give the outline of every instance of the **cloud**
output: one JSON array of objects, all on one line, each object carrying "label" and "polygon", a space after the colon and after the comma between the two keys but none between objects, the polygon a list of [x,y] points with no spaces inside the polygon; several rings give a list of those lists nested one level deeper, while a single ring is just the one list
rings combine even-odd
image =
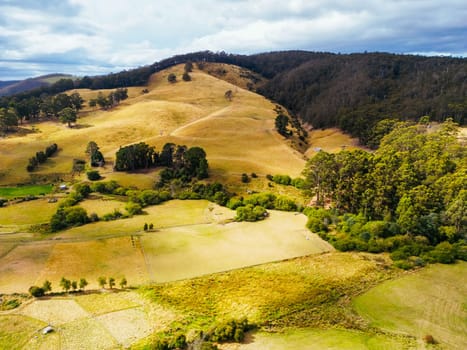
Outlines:
[{"label": "cloud", "polygon": [[[465,56],[467,52],[467,24],[467,3],[457,0],[446,0],[441,3],[437,0],[390,0],[386,1],[316,0],[201,0],[197,1],[177,0],[136,0],[130,1],[96,0],[59,0],[37,1],[30,0],[16,1],[0,0],[0,43],[3,49],[0,54],[0,65],[10,70],[0,70],[0,80],[6,80],[4,74],[23,76],[30,73],[19,63],[28,62],[41,66],[44,71],[52,67],[59,69],[61,62],[67,73],[84,72],[91,67],[89,74],[102,69],[101,73],[148,64],[175,54],[206,49],[239,53],[252,53],[276,50],[297,49],[340,52],[383,51],[399,53],[423,53]],[[54,61],[43,62],[44,57]]]}]

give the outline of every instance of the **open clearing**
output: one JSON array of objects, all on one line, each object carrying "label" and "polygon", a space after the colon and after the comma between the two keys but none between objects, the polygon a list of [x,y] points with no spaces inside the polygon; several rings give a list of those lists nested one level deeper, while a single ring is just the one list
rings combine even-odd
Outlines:
[{"label": "open clearing", "polygon": [[357,331],[333,329],[322,330],[312,329],[299,329],[276,333],[254,333],[246,339],[246,344],[229,344],[219,348],[223,350],[250,350],[257,349],[280,350],[294,350],[298,349],[321,350],[347,349],[350,350],[372,350],[415,349],[414,345],[404,339],[399,339],[385,335],[375,335]]},{"label": "open clearing", "polygon": [[459,262],[454,265],[434,265],[399,279],[384,283],[376,287],[355,300],[355,309],[375,326],[387,330],[411,335],[421,339],[428,334],[433,336],[435,340],[442,344],[443,348],[454,349],[465,349],[467,344],[467,263]]},{"label": "open clearing", "polygon": [[[77,281],[81,278],[86,278],[90,288],[97,288],[98,276],[113,277],[118,281],[124,276],[132,286],[154,281],[171,281],[280,260],[330,251],[332,247],[305,228],[306,218],[303,214],[270,211],[270,217],[263,221],[255,223],[225,223],[227,219],[233,219],[235,212],[204,200],[173,200],[160,205],[145,208],[146,214],[120,220],[90,224],[51,235],[40,241],[36,241],[23,237],[14,242],[8,241],[8,246],[0,257],[0,293],[26,292],[31,285],[41,285],[46,280],[52,281],[53,291],[60,291],[59,282],[62,277]],[[84,201],[84,207],[97,209],[101,200]],[[142,230],[144,223],[154,223],[155,230],[147,233]],[[109,205],[103,212],[111,211],[121,202],[103,201]],[[12,241],[15,235],[8,235]]]},{"label": "open clearing", "polygon": [[316,235],[312,234],[305,228],[306,216],[274,211],[270,211],[270,217],[262,222],[258,223],[239,223],[196,225],[172,228],[142,236],[141,241],[147,260],[152,282],[164,282],[187,278],[259,264],[276,260],[288,259],[300,256],[325,252],[333,250],[332,246],[322,240]]},{"label": "open clearing", "polygon": [[48,222],[57,209],[59,203],[49,203],[47,198],[41,198],[39,199],[13,204],[0,208],[0,226],[7,225],[13,226],[30,225]]},{"label": "open clearing", "polygon": [[344,149],[347,150],[361,149],[362,147],[358,145],[358,139],[350,137],[349,135],[345,134],[340,130],[336,128],[331,128],[327,129],[315,129],[309,132],[308,143],[309,141],[309,149],[305,153],[308,158],[310,158],[314,155],[320,150],[332,153],[336,153]]}]

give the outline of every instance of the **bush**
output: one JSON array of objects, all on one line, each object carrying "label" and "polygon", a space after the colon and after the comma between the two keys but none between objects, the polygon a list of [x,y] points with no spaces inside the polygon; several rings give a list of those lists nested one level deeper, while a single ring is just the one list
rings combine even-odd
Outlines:
[{"label": "bush", "polygon": [[34,297],[41,297],[45,295],[45,290],[43,288],[36,286],[31,286],[29,289],[29,293]]},{"label": "bush", "polygon": [[278,184],[287,185],[287,186],[291,184],[292,180],[290,176],[288,175],[275,175],[272,177],[272,181]]},{"label": "bush", "polygon": [[245,173],[244,173],[241,175],[241,179],[242,183],[248,183],[250,180],[247,174]]},{"label": "bush", "polygon": [[248,323],[248,319],[243,319],[239,321],[235,320],[231,320],[221,324],[217,326],[210,332],[209,339],[212,341],[217,342],[232,341],[239,342],[243,341],[244,337],[244,333],[252,327]]},{"label": "bush", "polygon": [[244,221],[253,222],[265,219],[266,216],[267,218],[267,212],[265,208],[261,206],[255,206],[251,204],[247,204],[246,206],[242,206],[237,208],[236,210],[236,214],[235,221]]},{"label": "bush", "polygon": [[99,171],[93,170],[86,172],[87,176],[87,178],[91,181],[95,181],[101,179],[101,177],[99,173]]},{"label": "bush", "polygon": [[140,204],[129,201],[126,205],[125,208],[127,211],[129,215],[138,215],[143,213],[142,208]]},{"label": "bush", "polygon": [[425,335],[423,339],[426,342],[424,343],[431,344],[436,344],[436,341],[435,341],[433,336],[428,334],[429,335]]}]

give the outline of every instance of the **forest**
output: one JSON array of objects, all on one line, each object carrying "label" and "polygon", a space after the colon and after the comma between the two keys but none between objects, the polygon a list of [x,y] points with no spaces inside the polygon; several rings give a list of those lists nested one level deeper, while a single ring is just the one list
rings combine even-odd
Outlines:
[{"label": "forest", "polygon": [[369,131],[380,121],[384,119],[415,120],[425,115],[434,121],[443,121],[449,117],[462,126],[467,122],[467,62],[466,58],[434,57],[380,53],[340,54],[317,52],[295,51],[274,52],[252,55],[241,55],[205,51],[174,56],[146,66],[111,74],[92,77],[86,76],[76,80],[63,79],[48,87],[44,87],[0,99],[0,108],[12,107],[21,109],[22,101],[56,94],[75,88],[106,89],[145,85],[151,74],[181,63],[194,62],[202,69],[202,62],[217,62],[237,65],[251,70],[267,78],[256,91],[264,96],[285,106],[290,112],[315,128],[338,127],[358,138],[363,145],[369,145],[371,136]]},{"label": "forest", "polygon": [[466,212],[467,194],[467,185],[465,181],[467,173],[466,148],[456,138],[458,128],[451,118],[437,127],[430,127],[429,123],[416,123],[401,122],[388,134],[382,138],[380,147],[373,153],[357,150],[333,154],[322,151],[308,161],[304,174],[320,208],[308,208],[304,210],[309,217],[308,227],[329,241],[338,249],[377,252],[387,251],[392,253],[392,259],[407,267],[432,261],[453,262],[456,258],[467,260],[467,247],[465,243],[467,220]]}]

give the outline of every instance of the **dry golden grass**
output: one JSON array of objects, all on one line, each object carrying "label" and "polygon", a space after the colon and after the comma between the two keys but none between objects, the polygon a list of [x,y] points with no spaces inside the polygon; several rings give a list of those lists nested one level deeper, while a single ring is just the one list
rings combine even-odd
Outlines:
[{"label": "dry golden grass", "polygon": [[261,222],[251,223],[244,222],[240,223],[199,225],[185,226],[170,228],[151,234],[144,235],[141,239],[150,275],[152,281],[163,282],[195,277],[202,275],[254,265],[311,254],[322,253],[333,249],[330,245],[305,229],[306,216],[283,212],[271,211],[268,219]]},{"label": "dry golden grass", "polygon": [[[274,105],[263,97],[218,79],[200,71],[194,71],[190,82],[180,81],[174,84],[167,83],[167,75],[174,71],[180,78],[183,71],[183,66],[176,66],[152,76],[148,86],[149,94],[140,94],[142,87],[129,88],[129,98],[110,111],[91,111],[83,113],[74,129],[55,122],[45,122],[35,125],[37,132],[22,136],[8,138],[0,140],[0,184],[11,184],[29,181],[29,175],[25,169],[29,158],[53,142],[59,145],[59,153],[38,168],[37,174],[70,173],[74,158],[85,158],[85,147],[90,140],[95,141],[110,164],[102,171],[107,178],[116,178],[111,172],[111,163],[119,147],[128,144],[143,141],[156,146],[159,151],[163,144],[169,141],[190,146],[198,145],[206,149],[212,172],[227,177],[229,173],[255,172],[262,173],[275,173],[287,171],[293,176],[298,175],[304,166],[303,157],[286,145],[274,130]],[[148,187],[153,183],[142,176],[133,178],[126,176],[126,182],[138,186],[143,177],[143,186]],[[86,99],[96,95],[98,91],[80,91]],[[225,100],[224,93],[228,90],[234,91],[233,101]]]},{"label": "dry golden grass", "polygon": [[[0,260],[0,293],[4,293],[27,292],[30,286],[36,283],[37,278],[42,270],[44,268],[50,253],[50,244],[29,244],[27,245],[19,245],[2,258]],[[39,282],[42,284],[43,280]]]},{"label": "dry golden grass", "polygon": [[154,326],[150,322],[145,312],[140,309],[133,308],[131,309],[118,311],[106,314],[96,317],[96,319],[117,341],[122,347],[127,347],[139,339],[149,336],[154,330]]},{"label": "dry golden grass", "polygon": [[118,343],[101,323],[94,319],[86,318],[87,319],[78,320],[74,322],[63,325],[58,331],[60,334],[60,349],[81,349],[85,350],[90,349],[113,349],[118,348]]},{"label": "dry golden grass", "polygon": [[55,298],[48,300],[36,300],[22,308],[19,312],[21,314],[41,321],[51,325],[57,326],[90,316],[89,314],[73,300]]},{"label": "dry golden grass", "polygon": [[11,350],[22,349],[29,340],[29,339],[35,335],[37,331],[47,325],[45,323],[19,315],[4,315],[0,314],[0,349]]},{"label": "dry golden grass", "polygon": [[126,203],[121,201],[104,199],[93,199],[91,200],[85,200],[79,203],[79,206],[83,208],[87,211],[88,215],[92,213],[96,214],[100,217],[106,214],[111,213],[117,210],[123,213],[125,212],[125,207]]},{"label": "dry golden grass", "polygon": [[87,288],[99,288],[97,281],[98,276],[113,277],[118,281],[125,276],[130,285],[137,285],[148,280],[144,259],[138,247],[133,246],[130,236],[125,237],[102,240],[96,240],[83,242],[63,243],[58,243],[54,245],[49,258],[46,264],[38,276],[37,280],[42,281],[46,279],[52,282],[53,290],[60,291],[59,282],[62,277],[77,281],[81,278],[85,278],[89,284]]},{"label": "dry golden grass", "polygon": [[[140,303],[135,302],[130,292],[123,292],[119,291],[118,293],[110,293],[94,294],[96,293],[76,296],[74,299],[82,308],[91,314],[95,316],[117,311],[141,306]],[[116,281],[117,285],[119,281]]]},{"label": "dry golden grass", "polygon": [[0,208],[0,225],[29,225],[49,222],[51,217],[56,211],[59,203],[48,203],[48,198],[42,198],[36,200],[19,203]]},{"label": "dry golden grass", "polygon": [[309,144],[309,148],[305,153],[307,157],[311,157],[317,153],[317,149],[321,149],[324,151],[332,153],[336,153],[344,149],[348,150],[361,149],[365,149],[358,145],[358,139],[351,137],[340,130],[336,128],[331,128],[329,129],[315,129],[309,132],[308,142]]}]

